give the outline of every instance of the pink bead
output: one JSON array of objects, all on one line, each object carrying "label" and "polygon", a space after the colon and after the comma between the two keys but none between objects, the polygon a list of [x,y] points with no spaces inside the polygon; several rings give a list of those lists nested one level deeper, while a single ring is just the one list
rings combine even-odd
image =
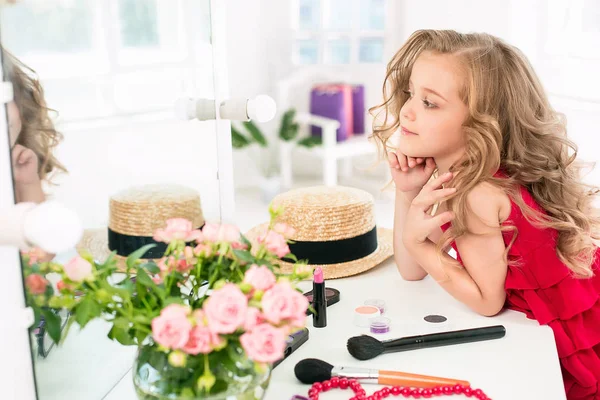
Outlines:
[{"label": "pink bead", "polygon": [[339,380],[339,388],[342,389],[347,389],[349,387],[349,383],[348,379],[344,378],[343,378]]},{"label": "pink bead", "polygon": [[395,386],[391,388],[391,394],[395,396],[397,396],[401,394],[401,387]]}]

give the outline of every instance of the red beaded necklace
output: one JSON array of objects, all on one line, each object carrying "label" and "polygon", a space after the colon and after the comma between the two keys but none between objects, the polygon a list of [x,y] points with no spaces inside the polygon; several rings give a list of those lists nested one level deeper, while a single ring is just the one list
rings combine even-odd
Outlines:
[{"label": "red beaded necklace", "polygon": [[449,386],[441,386],[430,388],[414,388],[394,386],[395,387],[385,387],[375,392],[371,395],[367,396],[365,391],[359,382],[353,379],[333,377],[330,380],[314,383],[308,392],[309,400],[318,400],[320,392],[326,392],[333,388],[346,389],[350,388],[354,392],[355,396],[351,397],[350,400],[381,400],[391,395],[396,396],[401,395],[406,398],[410,397],[417,398],[430,398],[436,396],[448,396],[456,394],[463,394],[467,397],[474,397],[480,400],[492,400],[480,389],[473,389],[468,386],[459,385]]}]

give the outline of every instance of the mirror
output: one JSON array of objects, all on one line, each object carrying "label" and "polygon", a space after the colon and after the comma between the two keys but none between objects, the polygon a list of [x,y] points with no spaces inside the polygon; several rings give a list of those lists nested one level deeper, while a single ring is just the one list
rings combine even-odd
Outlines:
[{"label": "mirror", "polygon": [[[90,0],[25,0],[0,8],[0,21],[5,79],[12,82],[16,94],[8,107],[16,200],[40,202],[46,199],[56,199],[80,215],[86,233],[101,232],[106,236],[109,213],[109,199],[116,193],[133,186],[169,183],[183,185],[199,193],[204,217],[208,221],[220,221],[220,202],[217,175],[217,130],[215,121],[179,121],[174,117],[173,106],[178,98],[184,96],[215,98],[209,0],[118,0],[101,2]],[[135,346],[124,346],[106,337],[111,324],[95,320],[79,331],[74,324],[63,344],[53,346],[43,319],[34,329],[31,336],[38,399],[102,398],[130,371],[134,358]],[[77,254],[77,249],[53,257],[63,264]],[[56,310],[62,330],[70,317],[66,312]]]}]

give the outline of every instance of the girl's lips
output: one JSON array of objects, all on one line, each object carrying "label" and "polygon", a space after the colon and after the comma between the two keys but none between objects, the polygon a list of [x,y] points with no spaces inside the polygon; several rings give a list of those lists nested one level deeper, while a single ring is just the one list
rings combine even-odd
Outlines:
[{"label": "girl's lips", "polygon": [[417,135],[417,134],[413,132],[406,129],[407,128],[402,128],[401,130],[403,135]]}]

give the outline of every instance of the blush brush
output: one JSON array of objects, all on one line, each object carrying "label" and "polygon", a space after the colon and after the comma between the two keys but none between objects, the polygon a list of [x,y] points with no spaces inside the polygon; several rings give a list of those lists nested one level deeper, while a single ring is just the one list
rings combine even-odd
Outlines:
[{"label": "blush brush", "polygon": [[460,344],[501,338],[505,336],[506,331],[504,326],[500,325],[490,326],[470,329],[404,337],[392,340],[382,341],[367,335],[351,337],[347,342],[347,348],[350,354],[355,358],[359,360],[368,360],[376,357],[381,354],[427,348]]}]

